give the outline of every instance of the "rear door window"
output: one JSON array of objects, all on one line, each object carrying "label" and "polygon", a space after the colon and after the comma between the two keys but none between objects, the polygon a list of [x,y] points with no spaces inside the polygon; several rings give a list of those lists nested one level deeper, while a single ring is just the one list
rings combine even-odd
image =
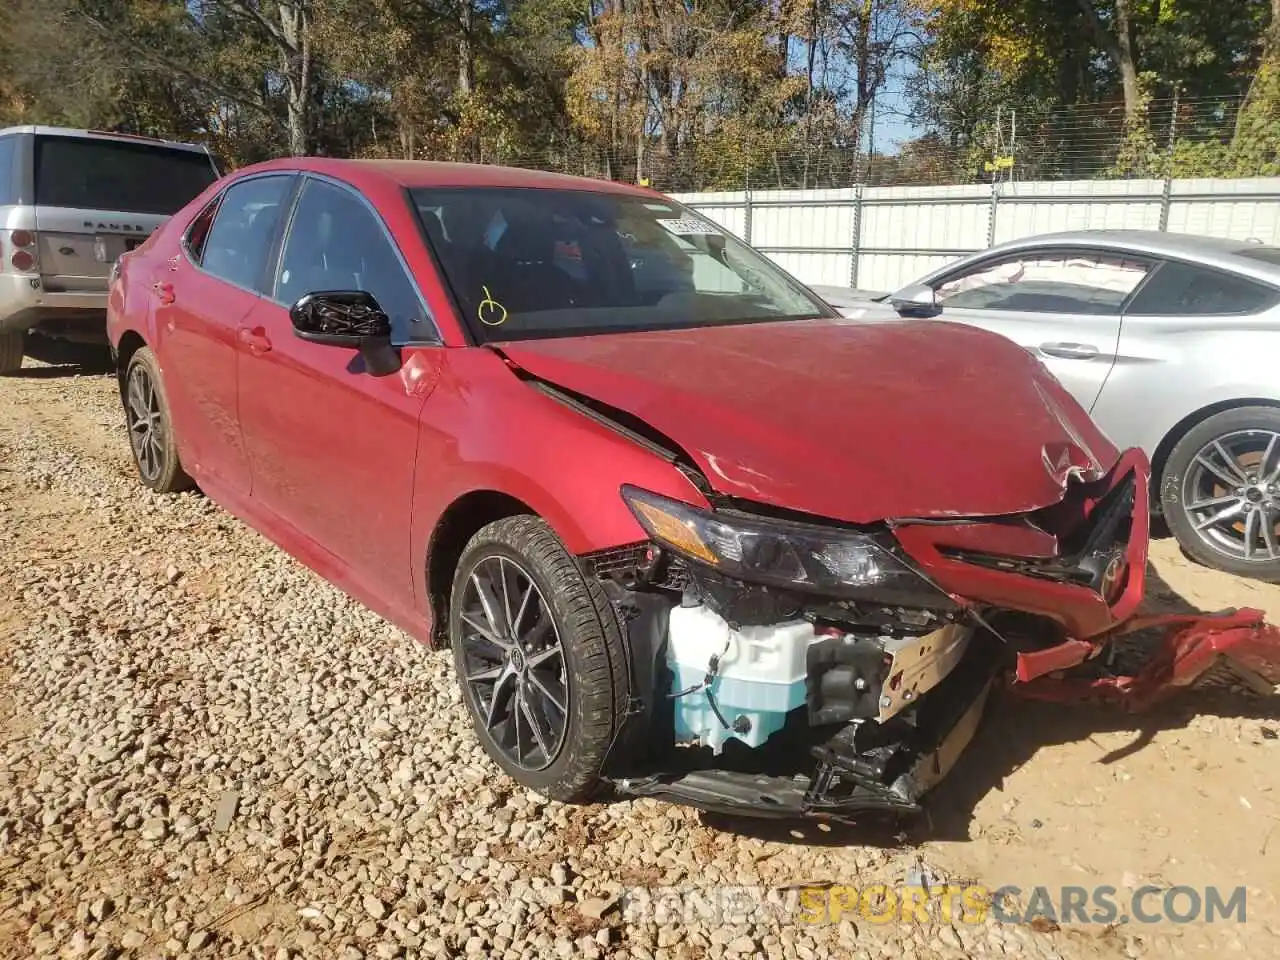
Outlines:
[{"label": "rear door window", "polygon": [[267,261],[275,240],[293,177],[289,175],[271,175],[251,178],[234,184],[225,192],[204,242],[200,257],[201,266],[211,274],[245,289],[260,293],[265,291]]},{"label": "rear door window", "polygon": [[1280,290],[1233,274],[1181,262],[1167,261],[1162,264],[1125,312],[1135,316],[1219,316],[1256,314],[1276,305],[1280,300]]},{"label": "rear door window", "polygon": [[936,285],[937,300],[943,307],[1045,313],[1071,313],[1093,315],[1117,315],[1123,303],[1148,273],[1151,264],[1124,257],[1086,253],[1062,253],[1046,251],[981,263]]},{"label": "rear door window", "polygon": [[113,212],[170,215],[178,211],[218,177],[208,156],[203,153],[148,144],[87,138],[41,135],[36,137],[34,149],[35,201],[37,205]]}]

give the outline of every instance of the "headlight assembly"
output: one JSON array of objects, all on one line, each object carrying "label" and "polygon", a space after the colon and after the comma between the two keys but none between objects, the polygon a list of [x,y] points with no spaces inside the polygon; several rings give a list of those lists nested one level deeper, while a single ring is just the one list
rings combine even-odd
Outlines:
[{"label": "headlight assembly", "polygon": [[624,484],[620,493],[650,538],[696,562],[700,562],[729,577],[830,596],[905,606],[943,608],[954,605],[944,592],[897,557],[892,550],[869,535],[828,527],[725,514],[704,510]]}]

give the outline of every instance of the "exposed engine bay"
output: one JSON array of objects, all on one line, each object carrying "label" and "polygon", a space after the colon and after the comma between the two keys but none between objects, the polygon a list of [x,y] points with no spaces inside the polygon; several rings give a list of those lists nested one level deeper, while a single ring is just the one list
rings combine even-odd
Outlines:
[{"label": "exposed engine bay", "polygon": [[[633,488],[622,492],[650,540],[580,557],[585,572],[601,580],[625,628],[631,694],[626,724],[604,771],[622,794],[652,796],[720,812],[783,817],[806,815],[845,817],[866,809],[918,813],[924,795],[945,777],[975,735],[992,691],[1006,685],[1028,695],[1061,699],[1108,697],[1140,706],[1222,664],[1260,690],[1279,682],[1280,634],[1253,611],[1155,621],[1134,617],[1143,596],[1148,530],[1147,463],[1133,450],[1104,475],[1064,474],[1061,502],[1020,517],[896,520],[871,528],[850,528],[721,499],[710,514]],[[1140,671],[1123,674],[1105,654],[1135,631],[1156,626],[1168,634]]]}]

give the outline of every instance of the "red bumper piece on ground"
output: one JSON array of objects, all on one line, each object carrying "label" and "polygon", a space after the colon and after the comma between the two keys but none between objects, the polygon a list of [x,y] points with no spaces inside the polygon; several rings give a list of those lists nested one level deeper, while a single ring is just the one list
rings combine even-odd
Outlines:
[{"label": "red bumper piece on ground", "polygon": [[[1128,620],[1115,631],[1091,641],[1071,640],[1049,649],[1024,653],[1018,659],[1014,691],[1029,698],[1055,701],[1100,700],[1122,703],[1130,711],[1139,711],[1176,690],[1191,686],[1212,668],[1225,662],[1237,679],[1262,694],[1271,694],[1280,682],[1280,628],[1267,623],[1260,610],[1245,608],[1213,614],[1140,616]],[[1137,672],[1127,675],[1111,673],[1101,676],[1090,666],[1081,668],[1095,674],[1066,673],[1103,653],[1107,646],[1138,641],[1131,635],[1146,631],[1163,630],[1151,656]]]}]

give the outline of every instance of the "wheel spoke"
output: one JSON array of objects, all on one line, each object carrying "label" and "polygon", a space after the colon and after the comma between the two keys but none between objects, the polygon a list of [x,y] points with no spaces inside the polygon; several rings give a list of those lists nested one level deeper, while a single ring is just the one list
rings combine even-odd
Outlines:
[{"label": "wheel spoke", "polygon": [[519,635],[520,626],[523,621],[524,616],[531,598],[536,590],[531,580],[530,580],[521,599],[519,608],[512,622],[512,633],[517,636]]},{"label": "wheel spoke", "polygon": [[467,682],[472,683],[494,681],[499,679],[507,668],[505,664],[499,664],[495,666],[491,666],[477,672],[466,675]]},{"label": "wheel spoke", "polygon": [[492,589],[492,585],[481,578],[477,572],[472,572],[471,579],[478,596],[481,607],[490,626],[491,633],[496,637],[506,637],[508,633],[506,622],[499,622],[498,616],[499,602]]},{"label": "wheel spoke", "polygon": [[1222,444],[1220,440],[1215,440],[1213,446],[1223,461],[1225,466],[1238,478],[1237,482],[1247,484],[1249,483],[1249,473],[1238,461],[1233,454],[1226,449]]},{"label": "wheel spoke", "polygon": [[557,645],[538,652],[529,656],[528,661],[531,668],[535,668],[545,663],[554,657],[560,656],[562,652],[558,644]]},{"label": "wheel spoke", "polygon": [[545,757],[549,758],[551,752],[548,742],[547,735],[535,714],[531,701],[521,693],[518,700],[519,707],[525,718],[535,741]]},{"label": "wheel spoke", "polygon": [[1213,526],[1228,518],[1233,517],[1243,510],[1243,504],[1238,501],[1218,512],[1213,514],[1204,520],[1196,524],[1196,530],[1203,530]]},{"label": "wheel spoke", "polygon": [[1231,494],[1221,496],[1211,497],[1187,504],[1185,509],[1192,510],[1199,510],[1228,503],[1237,503],[1240,499],[1237,495]]},{"label": "wheel spoke", "polygon": [[1231,487],[1239,487],[1244,481],[1233,476],[1225,470],[1214,463],[1202,453],[1196,457],[1197,462],[1227,485]]},{"label": "wheel spoke", "polygon": [[543,677],[536,673],[531,672],[529,678],[532,686],[558,710],[562,716],[567,714],[567,708],[565,692],[562,684],[557,680]]},{"label": "wheel spoke", "polygon": [[505,652],[511,650],[511,643],[495,635],[490,628],[465,612],[461,612],[460,619],[475,632],[480,638],[492,644]]},{"label": "wheel spoke", "polygon": [[1244,560],[1252,560],[1258,534],[1257,528],[1259,511],[1251,508],[1247,513],[1245,519],[1244,542]]},{"label": "wheel spoke", "polygon": [[510,595],[505,558],[498,557],[498,576],[500,584],[502,608],[505,624],[513,637],[518,636],[513,624],[512,614],[510,602]]},{"label": "wheel spoke", "polygon": [[1263,537],[1267,551],[1268,559],[1273,560],[1277,558],[1278,554],[1278,548],[1275,530],[1275,518],[1268,514],[1264,513],[1261,524]]},{"label": "wheel spoke", "polygon": [[1267,464],[1271,458],[1280,437],[1275,433],[1271,434],[1267,445],[1257,465],[1257,470],[1256,475],[1259,482],[1265,483],[1268,476],[1267,468]]},{"label": "wheel spoke", "polygon": [[493,688],[492,694],[487,708],[485,723],[486,729],[492,731],[495,725],[502,720],[511,717],[510,702],[514,692],[514,672],[508,668],[504,668]]}]

